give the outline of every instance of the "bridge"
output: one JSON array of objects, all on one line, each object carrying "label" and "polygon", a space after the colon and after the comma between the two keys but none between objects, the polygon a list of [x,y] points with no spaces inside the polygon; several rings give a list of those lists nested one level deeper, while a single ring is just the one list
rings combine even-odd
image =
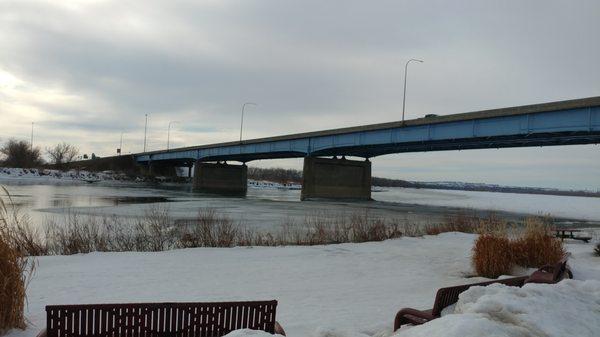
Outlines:
[{"label": "bridge", "polygon": [[[304,178],[302,198],[345,198],[370,199],[371,179],[371,163],[368,158],[393,153],[496,148],[588,144],[600,143],[600,96],[587,98],[440,116],[432,115],[418,119],[287,135],[142,153],[134,155],[136,162],[146,165],[194,166],[194,188],[209,191],[246,193],[246,163],[253,160],[304,157]],[[364,158],[364,160],[347,160],[345,156]],[[226,161],[238,161],[241,165],[225,164]]]}]

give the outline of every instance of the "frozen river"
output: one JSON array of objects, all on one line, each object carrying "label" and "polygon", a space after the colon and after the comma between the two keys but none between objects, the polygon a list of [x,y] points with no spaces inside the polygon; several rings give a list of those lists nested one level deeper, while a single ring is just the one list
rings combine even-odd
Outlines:
[{"label": "frozen river", "polygon": [[491,210],[507,218],[521,217],[525,214],[548,215],[559,218],[582,221],[584,225],[600,225],[600,198],[517,194],[504,193],[393,188],[371,194],[376,201],[366,202],[319,201],[300,202],[300,191],[262,188],[249,188],[247,197],[222,197],[191,192],[189,185],[150,185],[118,184],[103,182],[92,184],[58,184],[16,180],[0,181],[10,192],[14,203],[30,215],[34,224],[41,224],[50,219],[59,219],[69,212],[91,216],[116,216],[130,218],[142,217],[149,208],[158,205],[169,208],[170,215],[177,219],[193,219],[200,208],[212,208],[246,227],[269,230],[278,228],[285,224],[300,224],[308,217],[314,216],[337,217],[360,213],[375,217],[381,217],[401,223],[418,224],[433,224],[442,222],[447,215],[471,209],[481,214]]}]

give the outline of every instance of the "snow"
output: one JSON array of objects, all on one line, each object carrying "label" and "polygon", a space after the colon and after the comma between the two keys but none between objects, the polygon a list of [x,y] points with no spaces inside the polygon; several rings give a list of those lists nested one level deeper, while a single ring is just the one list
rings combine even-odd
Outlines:
[{"label": "snow", "polygon": [[273,335],[269,333],[261,331],[246,329],[240,329],[242,330],[237,330],[230,333],[225,336],[230,337],[273,337],[282,336],[280,335]]},{"label": "snow", "polygon": [[111,171],[95,172],[91,172],[83,170],[70,170],[66,171],[46,169],[42,169],[10,168],[0,167],[0,180],[15,180],[25,182],[51,182],[55,183],[60,182],[73,182],[96,181],[128,180],[128,178],[125,174],[117,173]]},{"label": "snow", "polygon": [[[438,287],[483,281],[482,277],[471,278],[470,255],[474,234],[445,233],[421,238],[404,238],[379,242],[306,247],[194,248],[153,253],[131,252],[39,257],[37,270],[28,288],[28,308],[26,314],[32,325],[25,331],[12,330],[8,337],[32,336],[45,325],[44,305],[51,304],[186,301],[278,300],[277,317],[289,336],[347,337],[390,336],[395,313],[402,307],[431,308]],[[506,322],[488,317],[497,308],[514,308],[511,318],[517,317],[526,325],[534,321],[555,321],[562,326],[570,316],[563,311],[574,310],[587,319],[595,315],[587,324],[579,323],[581,330],[595,324],[600,330],[600,312],[581,313],[594,303],[598,304],[598,284],[593,282],[569,281],[559,287],[549,286],[529,286],[521,293],[496,287],[489,294],[475,289],[463,296],[457,309],[465,312],[447,315],[437,321],[450,322],[446,326],[435,321],[420,328],[402,329],[399,336],[437,336],[420,330],[444,327],[444,333],[481,327],[487,335],[494,336],[492,329],[505,328]],[[592,256],[593,245],[574,243],[566,246],[573,253],[570,264],[576,279],[600,279],[600,258]],[[242,331],[229,336],[265,336],[259,332]],[[559,301],[560,305],[550,311],[540,310],[547,307],[547,301]],[[555,317],[561,312],[567,316],[559,320]],[[459,315],[465,319],[451,319]]]},{"label": "snow", "polygon": [[550,215],[554,217],[567,218],[595,221],[600,221],[600,198],[590,197],[543,195],[493,192],[459,191],[402,188],[389,188],[387,192],[378,193],[373,196],[379,201],[423,205],[468,208],[483,210],[505,211],[535,215]]},{"label": "snow", "polygon": [[555,285],[541,284],[527,284],[521,288],[504,286],[498,284],[485,287],[474,287],[461,294],[453,313],[424,325],[400,329],[395,335],[401,337],[417,337],[440,336],[450,337],[489,336],[523,336],[558,337],[567,336],[590,337],[597,336],[600,325],[600,282],[596,280],[579,281],[575,280],[565,280]]}]

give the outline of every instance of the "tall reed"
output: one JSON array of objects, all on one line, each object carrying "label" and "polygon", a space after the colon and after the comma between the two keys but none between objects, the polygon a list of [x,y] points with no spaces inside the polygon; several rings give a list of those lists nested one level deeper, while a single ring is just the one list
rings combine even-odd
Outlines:
[{"label": "tall reed", "polygon": [[34,270],[34,263],[23,255],[23,251],[15,244],[16,238],[12,229],[14,222],[17,218],[13,211],[13,203],[9,193],[4,187],[0,186],[0,191],[3,195],[0,196],[0,335],[5,334],[8,330],[16,328],[20,329],[24,329],[26,325],[24,314],[26,295],[26,286]]},{"label": "tall reed", "polygon": [[510,228],[503,220],[496,217],[491,217],[486,220],[482,221],[478,230],[479,236],[474,243],[472,259],[473,265],[478,275],[491,278],[495,278],[501,275],[506,275],[511,273],[514,266],[539,268],[544,265],[558,262],[563,256],[565,252],[562,242],[550,234],[551,220],[545,218],[529,217],[524,220],[524,227],[518,229]]},{"label": "tall reed", "polygon": [[562,243],[559,239],[553,237],[550,231],[550,225],[547,219],[536,217],[530,217],[525,219],[524,223],[525,227],[521,236],[512,242],[512,246],[515,262],[517,264],[524,267],[529,267],[538,268],[544,265],[557,263],[562,258],[565,253]]}]

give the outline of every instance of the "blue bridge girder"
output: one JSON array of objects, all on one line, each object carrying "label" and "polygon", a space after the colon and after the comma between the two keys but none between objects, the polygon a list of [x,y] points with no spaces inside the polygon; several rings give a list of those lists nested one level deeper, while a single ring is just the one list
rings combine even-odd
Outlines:
[{"label": "blue bridge girder", "polygon": [[366,158],[395,153],[496,148],[590,144],[600,144],[600,97],[587,98],[458,114],[422,118],[399,122],[393,122],[281,136],[157,151],[135,154],[136,161],[140,163],[157,162],[176,164],[198,161],[234,161],[247,162],[260,159],[288,158],[312,156],[353,156]]}]

